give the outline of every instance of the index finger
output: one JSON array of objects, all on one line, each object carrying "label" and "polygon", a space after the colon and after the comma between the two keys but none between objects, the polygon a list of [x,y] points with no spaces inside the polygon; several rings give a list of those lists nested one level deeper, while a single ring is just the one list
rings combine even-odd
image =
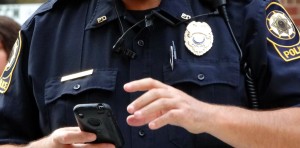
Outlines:
[{"label": "index finger", "polygon": [[136,80],[125,84],[124,86],[124,90],[128,92],[145,91],[155,88],[163,88],[167,86],[163,83],[157,80],[150,78],[143,78],[145,79]]},{"label": "index finger", "polygon": [[[166,85],[159,81],[155,80],[151,78],[146,78],[144,79],[138,80],[130,82],[124,85],[124,90],[128,91],[126,92],[144,91],[152,90],[156,89],[158,91],[159,89],[157,88],[167,88],[167,85]],[[133,113],[137,110],[153,101],[159,97],[157,94],[149,93],[150,92],[146,93],[131,103],[127,108],[127,110],[129,113]]]},{"label": "index finger", "polygon": [[60,128],[62,129],[55,130],[52,135],[54,141],[55,141],[62,144],[66,144],[81,143],[91,142],[95,140],[96,140],[96,135],[93,133],[84,132],[79,130],[79,128]]}]

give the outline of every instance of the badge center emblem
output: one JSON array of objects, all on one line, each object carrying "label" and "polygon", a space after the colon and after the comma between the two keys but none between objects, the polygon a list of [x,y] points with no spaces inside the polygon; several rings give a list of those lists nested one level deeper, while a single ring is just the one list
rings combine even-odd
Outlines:
[{"label": "badge center emblem", "polygon": [[198,33],[193,36],[193,40],[196,44],[200,45],[198,44],[201,44],[205,42],[205,35]]},{"label": "badge center emblem", "polygon": [[291,39],[295,37],[295,29],[292,22],[287,15],[280,11],[275,10],[270,13],[269,14],[267,18],[267,26],[270,32],[276,37],[280,39],[287,40]]}]

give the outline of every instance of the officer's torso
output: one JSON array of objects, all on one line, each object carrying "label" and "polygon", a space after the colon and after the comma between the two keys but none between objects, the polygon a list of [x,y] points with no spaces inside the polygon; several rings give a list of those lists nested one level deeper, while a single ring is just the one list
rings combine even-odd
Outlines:
[{"label": "officer's torso", "polygon": [[[137,12],[121,11],[120,23],[118,19],[110,20],[115,10],[104,13],[107,9],[100,9],[103,2],[97,5],[97,0],[83,1],[80,5],[75,4],[62,7],[54,5],[54,8],[47,13],[35,16],[35,20],[38,25],[33,30],[28,61],[29,61],[29,73],[34,89],[33,93],[38,102],[41,116],[41,126],[45,135],[60,127],[77,125],[72,110],[74,105],[81,103],[90,103],[105,102],[111,105],[125,139],[125,147],[179,147],[224,146],[223,143],[212,137],[205,134],[196,135],[190,134],[182,128],[167,126],[159,130],[151,131],[146,126],[140,127],[129,127],[126,122],[127,113],[126,108],[128,104],[139,96],[142,92],[129,94],[123,90],[123,86],[126,82],[147,77],[152,77],[182,90],[196,98],[203,101],[218,104],[226,104],[246,107],[247,103],[244,92],[244,81],[240,66],[240,57],[222,17],[215,15],[206,16],[195,19],[196,22],[206,22],[210,27],[213,38],[209,38],[213,45],[207,52],[199,56],[191,52],[185,45],[185,34],[188,23],[183,23],[173,26],[158,17],[151,19],[152,24],[149,28],[142,23],[130,31],[124,38],[125,42],[124,47],[136,53],[135,57],[131,58],[125,54],[115,52],[112,48],[114,44],[122,34],[121,23],[125,31],[138,20],[133,15]],[[190,10],[179,9],[187,15],[193,16],[210,12],[198,2],[190,2]],[[93,70],[92,74],[76,79],[61,81],[63,76],[81,72],[88,70]],[[171,65],[170,47],[174,43],[176,50],[176,57]],[[176,11],[174,7],[169,9]],[[102,16],[96,14],[107,14]],[[179,1],[173,3],[183,3]]]}]

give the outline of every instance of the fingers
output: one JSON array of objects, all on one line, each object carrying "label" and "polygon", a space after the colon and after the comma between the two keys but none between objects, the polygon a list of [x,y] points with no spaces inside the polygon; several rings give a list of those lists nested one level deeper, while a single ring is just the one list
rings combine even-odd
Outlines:
[{"label": "fingers", "polygon": [[92,133],[84,132],[79,129],[79,127],[64,127],[66,128],[61,128],[54,131],[49,137],[50,141],[53,141],[47,146],[54,147],[63,148],[67,147],[68,148],[114,148],[116,147],[112,144],[109,143],[89,144],[86,143],[96,140],[96,135]]},{"label": "fingers", "polygon": [[140,126],[146,124],[155,119],[158,118],[163,115],[167,112],[173,109],[176,109],[177,107],[177,101],[173,99],[174,100],[167,98],[161,98],[149,104],[137,111],[132,114],[134,115],[129,116],[127,119],[128,124],[134,126]]},{"label": "fingers", "polygon": [[148,91],[148,92],[144,94],[133,102],[128,106],[127,111],[132,114],[137,110],[154,101],[159,98],[166,97],[170,97],[168,92],[168,86],[156,80],[149,78],[145,78],[147,79],[143,79],[131,82],[124,85],[124,90],[129,91],[127,92],[144,91]]},{"label": "fingers", "polygon": [[202,122],[196,123],[194,121],[202,121],[201,118],[206,116],[202,114],[203,110],[202,108],[207,107],[205,104],[177,89],[150,78],[130,82],[124,85],[124,89],[128,92],[143,91],[148,91],[145,93],[130,104],[127,109],[130,114],[127,118],[127,123],[132,126],[141,126],[147,124],[150,129],[157,129],[162,127],[168,124],[182,127],[194,133],[202,132]]},{"label": "fingers", "polygon": [[78,127],[69,127],[65,128],[61,128],[54,131],[51,135],[52,138],[55,143],[65,144],[82,143],[91,142],[95,140],[96,140],[96,135],[92,133],[89,133],[81,131]]},{"label": "fingers", "polygon": [[[140,91],[148,91],[145,93],[130,104],[127,109],[130,114],[133,114],[127,117],[127,123],[132,126],[140,126],[149,123],[150,128],[156,129],[163,126],[167,124],[177,124],[172,120],[177,120],[172,116],[173,111],[180,107],[181,101],[181,91],[180,91],[151,78],[146,78],[148,79],[143,79],[131,82],[124,85],[124,89],[129,92]],[[171,117],[174,119],[169,118]]]},{"label": "fingers", "polygon": [[182,110],[178,109],[171,109],[173,110],[169,110],[163,114],[162,114],[159,116],[152,117],[154,116],[150,114],[150,115],[144,118],[140,118],[133,115],[128,116],[127,121],[129,125],[134,126],[140,126],[148,123],[149,128],[153,130],[159,129],[160,128],[166,125],[171,124],[169,125],[181,126],[182,123],[180,122],[184,122],[182,118],[180,118],[184,116],[184,113],[182,113]]},{"label": "fingers", "polygon": [[130,82],[124,85],[124,90],[128,92],[145,91],[155,88],[164,88],[168,86],[164,84],[159,81],[155,80],[151,78],[146,78],[144,79],[138,80]]},{"label": "fingers", "polygon": [[158,118],[157,118],[149,123],[149,128],[153,130],[158,129],[168,124],[174,125],[177,126],[179,125],[180,119],[176,119],[179,117],[178,115],[180,111],[178,110],[172,110],[163,115]]},{"label": "fingers", "polygon": [[170,98],[172,94],[168,93],[168,90],[160,88],[154,88],[156,89],[152,89],[145,93],[137,99],[130,104],[127,108],[127,111],[132,114],[138,110],[153,102],[162,98]]}]

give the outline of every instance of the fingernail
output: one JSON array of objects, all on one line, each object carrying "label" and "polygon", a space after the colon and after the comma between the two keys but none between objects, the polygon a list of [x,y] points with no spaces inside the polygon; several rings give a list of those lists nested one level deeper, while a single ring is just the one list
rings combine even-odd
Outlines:
[{"label": "fingernail", "polygon": [[155,125],[156,127],[155,123],[151,122],[152,123],[148,123],[150,124],[148,125],[150,129],[155,129]]},{"label": "fingernail", "polygon": [[130,86],[127,82],[125,85],[124,83],[124,86],[122,87],[127,88]]},{"label": "fingernail", "polygon": [[141,117],[142,116],[142,112],[140,111],[136,111],[135,113],[134,111],[134,116],[137,117]]},{"label": "fingernail", "polygon": [[130,104],[127,108],[127,110],[131,115],[134,111],[134,107],[131,105]]}]

